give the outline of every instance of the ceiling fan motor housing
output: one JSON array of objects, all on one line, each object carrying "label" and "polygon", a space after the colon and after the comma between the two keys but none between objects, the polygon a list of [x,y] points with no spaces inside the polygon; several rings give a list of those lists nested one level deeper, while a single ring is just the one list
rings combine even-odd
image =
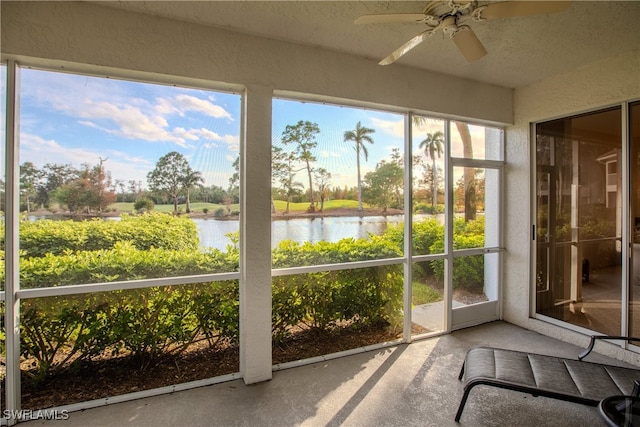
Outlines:
[{"label": "ceiling fan motor housing", "polygon": [[447,16],[443,18],[442,23],[442,27],[441,27],[443,32],[451,37],[458,31],[458,27],[455,16]]}]

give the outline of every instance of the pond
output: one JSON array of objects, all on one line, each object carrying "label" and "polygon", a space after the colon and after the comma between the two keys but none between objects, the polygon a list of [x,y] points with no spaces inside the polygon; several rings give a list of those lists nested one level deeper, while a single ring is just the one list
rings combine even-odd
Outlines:
[{"label": "pond", "polygon": [[[370,233],[378,235],[382,234],[389,225],[402,222],[404,217],[400,215],[393,216],[343,217],[329,217],[299,218],[272,221],[271,230],[272,235],[271,244],[272,248],[277,246],[282,240],[291,240],[297,242],[316,242],[323,241],[336,242],[344,238],[366,238]],[[223,250],[232,241],[225,235],[239,230],[239,222],[235,220],[223,220],[194,218],[197,227],[202,248],[215,248]]]},{"label": "pond", "polygon": [[[362,217],[356,216],[332,217],[299,218],[272,221],[271,230],[272,235],[271,242],[272,249],[284,240],[292,240],[296,242],[310,242],[315,243],[321,241],[336,242],[344,238],[367,238],[369,234],[380,235],[391,225],[404,222],[404,215],[394,215],[392,216],[368,216]],[[231,243],[230,239],[225,235],[239,230],[239,222],[235,220],[223,220],[194,218],[193,221],[197,224],[201,248],[216,248],[224,251],[227,245]]]}]

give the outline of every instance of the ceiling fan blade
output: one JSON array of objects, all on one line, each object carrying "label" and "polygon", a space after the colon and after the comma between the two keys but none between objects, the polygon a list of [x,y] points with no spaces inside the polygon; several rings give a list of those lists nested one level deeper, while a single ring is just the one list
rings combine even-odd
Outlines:
[{"label": "ceiling fan blade", "polygon": [[417,35],[401,46],[393,52],[388,56],[379,62],[379,65],[389,65],[393,63],[397,60],[402,56],[421,43],[427,38],[433,35],[433,30],[429,29],[422,32]]},{"label": "ceiling fan blade", "polygon": [[572,2],[570,1],[504,1],[506,2],[492,3],[479,11],[480,19],[496,19],[523,16],[528,16],[540,14],[557,13],[562,12],[568,8]]},{"label": "ceiling fan blade", "polygon": [[452,38],[455,44],[468,62],[473,62],[480,59],[488,53],[471,28],[465,25],[461,25],[453,35]]},{"label": "ceiling fan blade", "polygon": [[356,24],[364,24],[387,23],[419,23],[425,21],[426,15],[422,13],[407,13],[405,14],[384,14],[364,15],[357,18],[354,22]]}]

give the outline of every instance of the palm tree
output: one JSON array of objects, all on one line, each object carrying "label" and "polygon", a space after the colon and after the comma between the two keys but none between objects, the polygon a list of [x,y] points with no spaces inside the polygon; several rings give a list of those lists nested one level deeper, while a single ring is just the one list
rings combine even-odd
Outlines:
[{"label": "palm tree", "polygon": [[419,144],[419,149],[424,149],[426,154],[432,161],[432,173],[433,189],[432,208],[435,210],[437,203],[437,179],[436,156],[440,158],[443,153],[444,135],[442,131],[437,131],[434,133],[427,133],[427,137]]},{"label": "palm tree", "polygon": [[365,161],[368,159],[368,152],[363,142],[367,142],[373,144],[374,142],[370,135],[376,131],[374,129],[363,127],[360,121],[356,124],[356,129],[351,131],[346,131],[344,134],[344,142],[351,141],[355,142],[355,147],[357,163],[357,187],[358,193],[359,211],[363,211],[360,165],[360,153],[363,153]]},{"label": "palm tree", "polygon": [[197,186],[203,185],[204,181],[201,172],[192,170],[190,167],[182,180],[182,184],[184,189],[186,193],[186,213],[190,213],[190,190]]}]

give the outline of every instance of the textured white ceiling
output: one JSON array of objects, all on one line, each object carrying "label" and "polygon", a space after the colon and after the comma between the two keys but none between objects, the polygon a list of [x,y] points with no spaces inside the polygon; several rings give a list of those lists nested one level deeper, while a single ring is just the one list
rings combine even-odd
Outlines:
[{"label": "textured white ceiling", "polygon": [[[563,13],[469,23],[489,54],[475,63],[467,63],[452,42],[440,32],[411,51],[396,63],[513,88],[523,86],[556,74],[566,72],[611,56],[623,54],[640,55],[640,1],[585,1],[577,0]],[[134,1],[107,1],[99,4],[204,25],[213,26],[264,37],[326,48],[369,58],[377,62],[415,35],[425,29],[424,25],[409,23],[354,25],[353,21],[360,15],[379,13],[420,13],[428,2],[402,1]]]}]

